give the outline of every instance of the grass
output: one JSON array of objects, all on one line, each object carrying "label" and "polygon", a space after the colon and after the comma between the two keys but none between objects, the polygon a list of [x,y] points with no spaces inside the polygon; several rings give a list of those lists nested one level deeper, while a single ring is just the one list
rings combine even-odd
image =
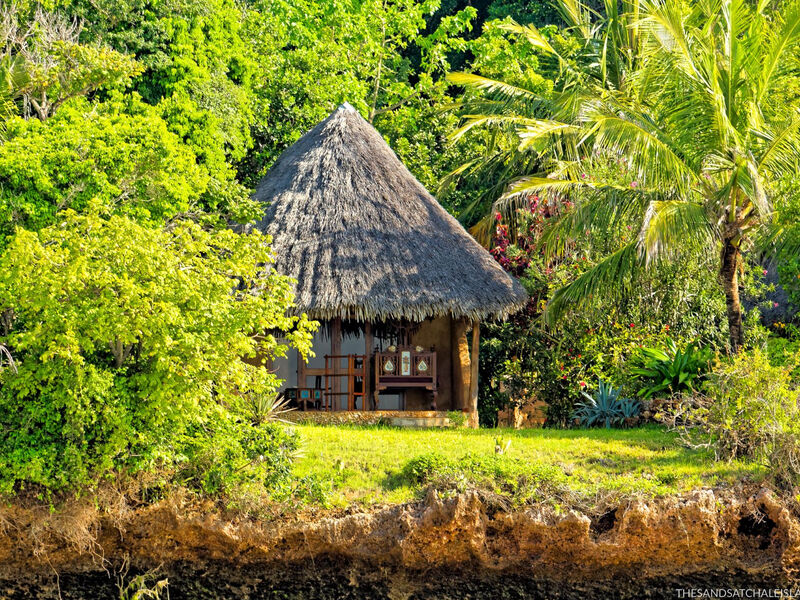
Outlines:
[{"label": "grass", "polygon": [[[432,429],[420,430],[374,427],[299,425],[298,429],[304,441],[304,456],[297,464],[297,475],[315,477],[331,486],[330,503],[336,507],[354,503],[399,503],[415,499],[430,483],[447,488],[476,485],[521,501],[542,496],[544,488],[561,491],[585,499],[602,496],[663,495],[677,494],[697,488],[722,486],[744,480],[761,480],[764,476],[763,468],[751,463],[735,462],[715,462],[709,452],[682,447],[676,435],[655,425],[626,430],[557,430],[553,429],[507,430]],[[511,443],[503,456],[495,455],[495,440],[499,437]]]}]

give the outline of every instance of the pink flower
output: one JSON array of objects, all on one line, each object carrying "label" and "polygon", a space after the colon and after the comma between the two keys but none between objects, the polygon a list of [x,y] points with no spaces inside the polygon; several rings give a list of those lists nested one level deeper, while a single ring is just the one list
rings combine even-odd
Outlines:
[{"label": "pink flower", "polygon": [[495,216],[495,217],[497,221],[501,221],[502,220],[502,216],[500,212],[497,212]]},{"label": "pink flower", "polygon": [[638,186],[638,182],[634,181],[632,181],[630,185],[631,188],[637,188]]},{"label": "pink flower", "polygon": [[765,268],[763,271],[764,272],[762,272],[764,276],[767,276],[768,272]]},{"label": "pink flower", "polygon": [[773,302],[773,308],[777,308],[779,305],[779,303],[777,302]]},{"label": "pink flower", "polygon": [[582,179],[585,179],[586,178],[586,174],[584,173],[582,173],[581,176]]}]

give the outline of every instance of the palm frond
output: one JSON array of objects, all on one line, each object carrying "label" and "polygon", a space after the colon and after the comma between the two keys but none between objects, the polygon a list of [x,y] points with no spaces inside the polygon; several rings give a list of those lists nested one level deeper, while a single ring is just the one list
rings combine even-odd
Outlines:
[{"label": "palm frond", "polygon": [[716,236],[714,225],[709,221],[704,205],[698,203],[676,200],[653,200],[649,204],[643,220],[638,239],[639,249],[648,264],[663,258],[673,258],[689,245],[710,247]]},{"label": "palm frond", "polygon": [[764,100],[777,83],[776,74],[780,72],[782,63],[786,56],[787,52],[795,51],[800,41],[800,0],[794,0],[783,7],[782,13],[782,25],[768,43],[758,84],[756,99],[759,104]]},{"label": "palm frond", "polygon": [[655,186],[662,184],[687,187],[693,177],[694,171],[686,162],[679,147],[669,138],[668,134],[661,129],[644,114],[620,110],[612,114],[607,107],[591,114],[587,117],[596,125],[596,145],[624,154],[636,167],[641,177],[647,177],[646,185]]},{"label": "palm frond", "polygon": [[613,231],[622,225],[640,221],[654,193],[636,189],[601,187],[597,188],[588,187],[580,189],[578,194],[571,195],[577,203],[546,229],[539,242],[547,261],[564,255],[572,243],[592,233]]},{"label": "palm frond", "polygon": [[560,0],[555,3],[556,8],[561,16],[570,28],[579,32],[585,40],[590,38],[591,34],[591,13],[587,6],[582,3],[578,0]]},{"label": "palm frond", "polygon": [[456,141],[460,139],[471,130],[476,127],[506,127],[516,129],[536,131],[547,126],[549,122],[516,115],[477,115],[468,114],[461,116],[465,123],[449,135],[450,141]]},{"label": "palm frond", "polygon": [[551,326],[565,314],[568,310],[577,308],[594,297],[600,295],[604,297],[618,297],[626,294],[626,288],[637,272],[643,265],[643,261],[638,249],[637,241],[632,241],[582,274],[572,282],[556,291],[546,307],[543,316],[546,323]]},{"label": "palm frond", "polygon": [[578,126],[553,120],[539,119],[532,119],[527,122],[519,121],[518,135],[521,140],[517,149],[520,153],[534,149],[540,152],[547,150],[540,145],[543,143],[552,144],[554,136],[577,136],[584,132],[582,128]]},{"label": "palm frond", "polygon": [[778,223],[773,222],[765,225],[758,233],[754,241],[754,246],[756,250],[756,257],[760,260],[773,260],[777,258],[784,257],[794,258],[800,254],[800,234],[799,236],[796,224]]},{"label": "palm frond", "polygon": [[759,131],[754,133],[768,144],[758,158],[758,171],[762,173],[766,171],[772,174],[796,173],[800,159],[800,117],[799,113],[794,113],[789,122],[776,133]]},{"label": "palm frond", "polygon": [[530,44],[536,49],[545,52],[558,58],[563,61],[564,60],[537,28],[531,25],[521,25],[513,21],[509,23],[501,23],[499,27],[505,30],[525,37]]},{"label": "palm frond", "polygon": [[489,213],[483,217],[474,225],[469,230],[470,234],[483,246],[487,248],[491,245],[495,233],[496,225],[496,221],[493,214]]},{"label": "palm frond", "polygon": [[447,74],[446,79],[452,84],[483,91],[492,94],[497,94],[506,98],[519,98],[537,100],[541,99],[540,95],[530,90],[500,81],[480,76],[475,74],[462,72],[452,72]]}]

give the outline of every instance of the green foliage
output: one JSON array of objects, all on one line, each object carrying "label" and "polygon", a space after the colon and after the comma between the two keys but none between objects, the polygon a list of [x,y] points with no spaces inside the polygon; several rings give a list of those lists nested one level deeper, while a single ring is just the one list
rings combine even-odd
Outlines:
[{"label": "green foliage", "polygon": [[772,239],[767,239],[768,243],[776,243],[778,250],[777,270],[780,284],[787,293],[789,302],[795,309],[800,306],[800,255],[797,251],[800,246],[800,193],[800,183],[794,174],[772,181],[771,194],[783,199],[775,215]]},{"label": "green foliage", "polygon": [[288,399],[276,395],[268,394],[249,394],[243,397],[241,404],[241,410],[244,416],[255,426],[262,425],[270,421],[279,420],[286,414],[294,410],[290,408]]},{"label": "green foliage", "polygon": [[252,111],[251,78],[255,69],[254,61],[242,32],[242,23],[247,12],[230,0],[195,0],[173,3],[154,3],[143,0],[72,0],[64,3],[64,10],[84,20],[86,24],[83,37],[92,42],[106,44],[117,50],[132,54],[144,68],[143,76],[136,80],[133,87],[147,103],[160,106],[171,131],[179,135],[199,158],[211,176],[221,181],[229,179],[232,174],[227,163],[233,163],[243,158],[251,144]]},{"label": "green foliage", "polygon": [[800,464],[797,459],[800,454],[799,438],[800,408],[797,389],[792,385],[789,371],[784,367],[772,366],[764,352],[758,351],[740,355],[720,365],[711,375],[704,388],[708,398],[688,414],[689,438],[696,444],[709,444],[719,460],[730,460],[744,457],[769,463],[771,476],[781,485],[796,485],[800,479]]},{"label": "green foliage", "polygon": [[47,50],[48,60],[42,64],[31,63],[28,68],[30,79],[24,90],[27,100],[34,108],[38,117],[43,120],[51,117],[62,104],[72,98],[84,96],[102,87],[112,88],[126,88],[135,76],[141,73],[141,67],[130,57],[106,48],[97,48],[90,46],[62,41],[56,41]]},{"label": "green foliage", "polygon": [[446,416],[448,420],[452,427],[456,428],[460,428],[464,427],[467,421],[467,415],[462,411],[448,411]]},{"label": "green foliage", "polygon": [[77,22],[59,13],[46,12],[40,6],[27,8],[17,5],[2,7],[3,30],[0,36],[0,56],[4,57],[5,89],[12,92],[11,99],[24,97],[23,109],[26,116],[33,115],[44,121],[53,115],[60,106],[72,98],[86,96],[101,90],[125,89],[142,71],[141,66],[129,55],[104,46],[80,43],[79,37],[81,29]]},{"label": "green foliage", "polygon": [[[480,370],[482,385],[479,391],[479,407],[482,423],[491,424],[498,409],[510,403],[519,403],[538,398],[548,402],[547,419],[550,426],[566,426],[588,381],[603,380],[623,390],[623,395],[636,395],[641,388],[631,371],[637,364],[643,347],[663,348],[672,342],[684,347],[695,340],[714,351],[722,350],[726,344],[725,303],[717,288],[715,259],[697,252],[687,252],[677,261],[660,264],[648,272],[618,283],[626,291],[622,297],[597,296],[556,330],[548,329],[541,319],[543,310],[556,291],[580,277],[608,253],[629,242],[633,231],[625,225],[613,231],[614,236],[605,231],[590,232],[570,245],[570,253],[556,260],[547,260],[540,251],[541,237],[553,217],[552,206],[534,198],[528,208],[520,208],[515,242],[511,240],[510,227],[502,217],[495,221],[495,233],[491,252],[504,268],[521,279],[530,296],[528,306],[505,324],[484,326]],[[758,300],[764,291],[747,269],[744,280],[750,297]],[[758,310],[748,312],[748,320],[758,319]],[[759,332],[764,330],[753,325],[747,331]]]},{"label": "green foliage", "polygon": [[745,458],[766,463],[770,477],[781,489],[793,490],[800,482],[800,409],[798,388],[793,383],[789,367],[772,365],[766,353],[756,350],[736,357],[718,366],[703,387],[707,395],[685,415],[687,437],[694,445],[709,445],[714,451],[717,459],[730,461],[734,459]]},{"label": "green foliage", "polygon": [[[256,426],[240,418],[242,402],[251,394],[268,394],[277,387],[277,377],[258,361],[244,362],[240,357],[254,359],[286,354],[286,347],[274,337],[278,333],[304,352],[309,348],[311,325],[306,319],[285,315],[292,299],[289,281],[262,266],[271,262],[267,240],[258,234],[239,235],[231,231],[208,232],[188,222],[178,222],[165,230],[144,228],[126,217],[79,216],[69,211],[61,223],[35,233],[19,230],[0,258],[0,307],[11,327],[0,340],[15,352],[17,372],[4,371],[0,393],[0,456],[0,486],[5,494],[18,487],[33,484],[55,491],[90,485],[119,469],[140,470],[163,464],[168,468],[186,454],[198,460],[209,453],[233,461],[218,474],[192,475],[204,489],[220,489],[227,477],[251,475],[251,458],[286,442],[273,426]],[[258,463],[259,477],[271,478],[276,465]]]},{"label": "green foliage", "polygon": [[15,364],[12,356],[8,348],[4,345],[0,344],[0,375],[5,368],[10,368],[15,369]]},{"label": "green foliage", "polygon": [[16,114],[18,110],[17,103],[30,79],[29,75],[25,67],[24,59],[20,56],[5,55],[0,57],[0,133],[5,131],[5,121]]},{"label": "green foliage", "polygon": [[174,480],[184,486],[198,490],[210,495],[230,494],[234,489],[239,497],[253,490],[260,496],[265,490],[280,493],[283,486],[290,482],[291,468],[299,448],[299,441],[296,435],[282,425],[270,422],[254,425],[250,421],[238,419],[227,411],[219,410],[217,415],[188,429],[183,435],[178,437],[172,450],[176,464]]},{"label": "green foliage", "polygon": [[[729,347],[733,353],[744,345],[738,276],[743,252],[773,211],[766,189],[771,177],[792,176],[800,159],[800,120],[797,116],[798,99],[780,95],[786,104],[772,107],[772,93],[794,77],[800,31],[800,5],[795,0],[777,14],[738,0],[685,2],[669,0],[653,3],[606,4],[597,26],[590,22],[594,14],[580,3],[560,3],[562,14],[585,43],[574,63],[543,29],[510,26],[559,67],[558,93],[547,98],[506,82],[462,74],[456,82],[483,92],[482,110],[465,114],[465,128],[486,125],[498,135],[514,130],[518,138],[512,158],[520,167],[507,175],[516,178],[497,209],[512,219],[518,205],[537,192],[554,201],[566,197],[574,203],[543,243],[547,257],[568,254],[572,243],[590,232],[607,231],[633,223],[636,234],[623,246],[603,258],[549,299],[547,316],[551,322],[569,310],[591,304],[601,293],[622,296],[637,273],[676,259],[688,248],[716,255],[721,245],[720,273],[727,304]],[[626,158],[633,180],[612,176],[587,177],[596,158]]]},{"label": "green foliage", "polygon": [[621,397],[622,390],[600,380],[597,391],[592,395],[582,392],[585,401],[577,404],[573,417],[582,427],[594,427],[602,424],[606,428],[623,424],[625,420],[638,417],[641,410],[641,404],[637,401]]},{"label": "green foliage", "polygon": [[438,179],[458,159],[447,146],[447,135],[455,120],[452,115],[441,115],[441,107],[449,102],[442,76],[449,68],[448,55],[465,47],[460,35],[470,28],[474,10],[469,7],[440,19],[436,27],[426,31],[426,18],[438,8],[439,0],[370,0],[356,4],[334,0],[260,0],[254,3],[245,24],[245,34],[252,44],[252,52],[259,57],[259,70],[254,82],[255,103],[254,150],[239,167],[243,179],[249,184],[256,182],[284,148],[328,115],[337,104],[348,101],[379,128],[414,173],[429,187],[434,187]]},{"label": "green foliage", "polygon": [[45,122],[15,118],[7,122],[6,141],[0,148],[0,248],[18,225],[35,231],[54,222],[58,211],[68,209],[83,211],[93,202],[104,210],[128,215],[143,222],[162,223],[180,213],[192,211],[207,188],[207,179],[197,167],[195,157],[166,126],[155,110],[132,98],[117,98],[109,102],[93,105],[82,99],[67,104]]},{"label": "green foliage", "polygon": [[[127,580],[128,565],[126,561],[122,568],[122,572],[117,575],[117,586],[119,593],[119,600],[160,600],[164,597],[168,598],[168,591],[169,583],[168,578],[159,578],[155,572],[149,572],[137,575]],[[166,591],[166,596],[161,595]]]},{"label": "green foliage", "polygon": [[771,335],[764,346],[771,365],[782,367],[789,370],[793,383],[797,384],[800,380],[800,333],[795,325],[777,322],[773,326],[781,335]]},{"label": "green foliage", "polygon": [[709,348],[698,349],[695,344],[691,344],[680,350],[673,340],[668,340],[666,348],[642,348],[637,359],[640,366],[634,367],[630,372],[647,386],[639,390],[639,395],[649,399],[651,396],[664,394],[669,395],[687,392],[693,392],[699,379],[710,367],[711,352]]}]

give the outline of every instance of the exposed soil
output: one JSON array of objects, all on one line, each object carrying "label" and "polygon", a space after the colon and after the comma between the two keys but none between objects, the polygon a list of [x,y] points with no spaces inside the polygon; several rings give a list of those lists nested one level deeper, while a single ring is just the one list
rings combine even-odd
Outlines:
[{"label": "exposed soil", "polygon": [[52,515],[44,509],[9,507],[0,514],[0,598],[17,599],[57,597],[59,588],[62,598],[118,598],[115,570],[128,559],[134,572],[158,568],[170,579],[170,599],[241,598],[385,598],[393,600],[419,598],[677,598],[675,588],[698,587],[772,588],[793,585],[800,567],[800,518],[766,489],[753,494],[705,490],[680,498],[630,502],[591,516],[572,511],[560,515],[550,507],[536,506],[509,512],[488,505],[475,493],[444,500],[431,492],[423,502],[312,518],[295,518],[266,523],[227,517],[208,507],[167,501],[134,510],[101,513],[91,506],[76,504]]}]

